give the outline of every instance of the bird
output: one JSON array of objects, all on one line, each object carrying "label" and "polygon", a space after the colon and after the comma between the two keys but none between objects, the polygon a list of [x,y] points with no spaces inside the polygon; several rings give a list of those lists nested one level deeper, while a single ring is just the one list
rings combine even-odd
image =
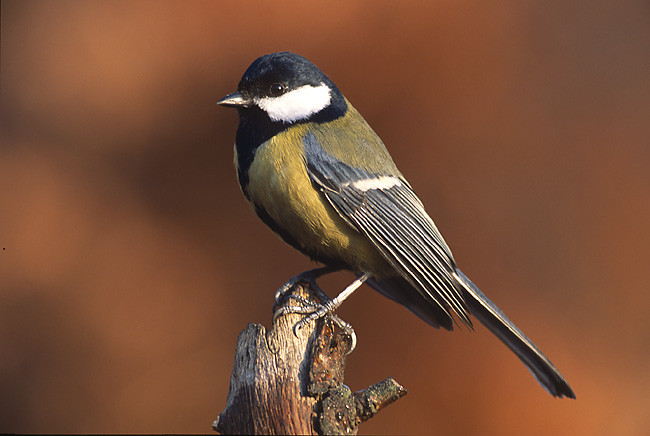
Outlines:
[{"label": "bird", "polygon": [[449,247],[412,188],[395,164],[383,142],[332,81],[314,64],[300,55],[285,51],[260,56],[247,68],[234,92],[218,100],[217,105],[238,109],[239,123],[235,136],[234,161],[241,190],[258,217],[288,244],[325,267],[308,271],[311,278],[336,270],[349,270],[357,276],[356,280],[335,298],[316,309],[306,309],[314,312],[300,322],[306,322],[333,312],[347,296],[364,283],[385,296],[404,306],[431,326],[451,330],[457,325],[473,326],[470,316],[474,317],[498,338],[522,361],[544,389],[555,397],[575,398],[575,394],[561,373],[525,334],[458,268]]}]

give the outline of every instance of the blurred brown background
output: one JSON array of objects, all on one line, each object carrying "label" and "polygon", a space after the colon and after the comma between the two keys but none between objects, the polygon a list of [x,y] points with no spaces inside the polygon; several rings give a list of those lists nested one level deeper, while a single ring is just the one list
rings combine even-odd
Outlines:
[{"label": "blurred brown background", "polygon": [[[356,328],[360,344],[349,360],[346,383],[356,391],[391,375],[409,389],[409,395],[360,428],[365,433],[435,434],[633,435],[650,434],[650,295],[647,276],[650,255],[650,7],[646,1],[456,2],[244,2],[238,0],[213,2],[2,2],[0,209],[0,432],[211,432],[210,424],[225,405],[236,337],[249,321],[269,325],[274,291],[291,276],[314,265],[278,240],[250,211],[239,191],[231,162],[236,113],[214,106],[217,99],[234,90],[245,68],[259,55],[284,49],[300,53],[324,69],[382,137],[449,242],[462,269],[539,345],[570,381],[578,400],[555,400],[540,388],[522,364],[486,330],[449,332],[432,330],[409,312],[364,287],[337,312]],[[324,281],[330,294],[335,294],[352,276],[345,274]]]}]

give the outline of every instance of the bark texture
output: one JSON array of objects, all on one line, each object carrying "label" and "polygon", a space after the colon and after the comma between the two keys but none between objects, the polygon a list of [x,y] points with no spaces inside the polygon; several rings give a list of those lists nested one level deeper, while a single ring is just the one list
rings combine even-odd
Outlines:
[{"label": "bark texture", "polygon": [[[290,314],[276,318],[270,331],[260,324],[249,324],[239,336],[226,407],[213,424],[213,429],[223,434],[356,434],[360,423],[373,417],[378,411],[405,395],[407,391],[391,378],[387,379],[355,394],[343,383],[346,354],[350,346],[350,338],[327,317],[307,325],[294,334],[294,326],[304,315]],[[297,285],[291,290],[295,294],[313,300],[316,296],[307,285]],[[295,305],[295,300],[286,297],[281,304]]]}]

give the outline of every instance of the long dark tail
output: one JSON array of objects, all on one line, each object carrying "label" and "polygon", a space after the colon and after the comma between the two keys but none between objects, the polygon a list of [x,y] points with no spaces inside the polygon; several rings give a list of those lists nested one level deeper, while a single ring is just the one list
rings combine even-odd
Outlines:
[{"label": "long dark tail", "polygon": [[549,360],[506,316],[502,311],[479,290],[460,270],[455,269],[456,277],[466,292],[465,296],[466,302],[472,314],[488,329],[516,354],[545,389],[555,397],[561,397],[576,398],[574,393],[564,378],[557,369]]},{"label": "long dark tail", "polygon": [[[573,391],[560,373],[548,359],[506,316],[502,311],[479,290],[460,270],[456,269],[455,276],[460,286],[464,291],[464,297],[471,313],[487,328],[515,353],[532,373],[545,390],[557,397],[564,397],[575,398]],[[403,305],[429,324],[435,327],[442,327],[449,330],[453,330],[453,321],[450,315],[435,304],[430,301],[401,277],[395,277],[378,280],[372,277],[366,283],[387,297]]]}]

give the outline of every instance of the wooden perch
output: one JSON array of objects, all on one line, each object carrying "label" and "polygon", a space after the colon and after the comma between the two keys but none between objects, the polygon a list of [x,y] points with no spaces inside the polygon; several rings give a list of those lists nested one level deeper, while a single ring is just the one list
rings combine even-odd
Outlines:
[{"label": "wooden perch", "polygon": [[[370,419],[380,410],[405,395],[407,391],[391,377],[359,392],[353,393],[343,382],[346,353],[350,346],[350,337],[327,317],[307,325],[294,334],[293,327],[304,315],[290,314],[277,317],[270,332],[260,325],[251,323],[239,335],[226,407],[213,424],[213,430],[226,434],[356,434],[359,423]],[[293,286],[292,292],[317,302],[316,294],[306,284]],[[281,304],[293,305],[296,301],[286,297]]]}]

